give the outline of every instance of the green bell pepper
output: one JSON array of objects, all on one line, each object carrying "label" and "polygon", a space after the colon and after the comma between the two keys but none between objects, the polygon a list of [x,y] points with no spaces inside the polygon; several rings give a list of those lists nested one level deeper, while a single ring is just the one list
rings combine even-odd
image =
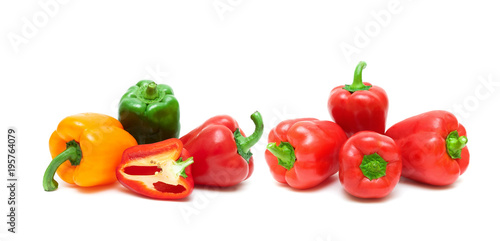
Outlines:
[{"label": "green bell pepper", "polygon": [[141,80],[134,86],[130,87],[126,93],[122,97],[119,104],[119,120],[122,124],[125,130],[129,132],[136,140],[140,144],[146,144],[153,143],[172,138],[178,138],[180,131],[180,124],[179,119],[180,115],[178,102],[174,95],[171,87],[164,84],[157,84],[150,80]]}]

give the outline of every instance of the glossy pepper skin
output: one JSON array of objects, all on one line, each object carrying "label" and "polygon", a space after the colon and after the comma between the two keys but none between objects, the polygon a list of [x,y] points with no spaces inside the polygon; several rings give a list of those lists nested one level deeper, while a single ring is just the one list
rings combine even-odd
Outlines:
[{"label": "glossy pepper skin", "polygon": [[172,138],[178,138],[180,130],[180,124],[179,120],[180,116],[179,104],[170,86],[163,84],[157,84],[150,80],[143,80],[138,82],[135,86],[130,87],[126,93],[122,97],[119,104],[119,120],[122,124],[125,130],[127,131],[137,140],[138,144],[146,144],[153,143]]},{"label": "glossy pepper skin", "polygon": [[468,141],[465,128],[461,125],[453,114],[446,111],[437,110],[420,114],[409,118],[395,124],[387,130],[386,135],[394,139],[400,148],[402,155],[403,165],[402,176],[412,179],[419,182],[440,186],[449,185],[455,182],[462,173],[468,168],[470,155],[466,145]]},{"label": "glossy pepper skin", "polygon": [[191,165],[194,161],[190,154],[183,148],[183,143],[178,139],[173,138],[151,144],[145,144],[136,146],[126,149],[123,153],[122,159],[116,170],[116,176],[121,184],[131,190],[139,194],[153,199],[168,200],[182,199],[188,196],[192,193],[194,185],[193,179],[191,173]]},{"label": "glossy pepper skin", "polygon": [[362,131],[355,134],[347,140],[340,153],[339,175],[339,179],[346,191],[352,195],[361,198],[381,198],[386,196],[391,193],[400,179],[402,168],[402,158],[398,147],[393,139],[384,135],[370,131]]},{"label": "glossy pepper skin", "polygon": [[351,85],[339,86],[331,90],[328,102],[328,109],[331,116],[334,121],[343,128],[347,135],[350,136],[357,132],[366,130],[384,134],[388,109],[388,98],[386,92],[380,87],[372,85],[367,82],[362,82],[362,70],[366,67],[366,63],[361,61],[356,68],[354,75],[354,80]]},{"label": "glossy pepper skin", "polygon": [[56,172],[61,179],[68,183],[84,187],[103,185],[112,183],[116,181],[115,169],[121,159],[123,151],[127,148],[138,144],[131,135],[123,129],[119,121],[112,117],[106,115],[94,113],[82,113],[64,118],[59,124],[56,131],[53,132],[49,140],[49,148],[53,159],[46,170],[43,179],[43,186],[45,191],[52,191],[57,189],[58,183],[53,179]]},{"label": "glossy pepper skin", "polygon": [[210,118],[201,125],[179,139],[183,142],[185,148],[192,154],[195,161],[192,167],[192,171],[195,184],[222,187],[234,186],[249,178],[253,171],[253,157],[250,148],[258,142],[263,133],[263,123],[262,118],[259,112],[255,112],[250,116],[255,125],[255,131],[248,137],[241,131],[236,120],[227,115],[221,115]]},{"label": "glossy pepper skin", "polygon": [[297,189],[306,189],[316,186],[337,172],[339,168],[338,155],[342,146],[347,139],[347,136],[340,126],[331,121],[319,120],[312,118],[301,118],[297,119],[286,120],[280,123],[270,131],[268,138],[268,143],[265,155],[266,161],[275,180],[281,183],[286,184]]}]

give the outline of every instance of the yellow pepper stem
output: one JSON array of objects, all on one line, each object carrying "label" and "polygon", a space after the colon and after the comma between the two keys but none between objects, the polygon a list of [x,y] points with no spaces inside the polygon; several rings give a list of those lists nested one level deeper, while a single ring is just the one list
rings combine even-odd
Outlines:
[{"label": "yellow pepper stem", "polygon": [[58,183],[54,180],[54,176],[59,166],[68,160],[75,166],[80,164],[81,159],[82,155],[81,149],[79,145],[76,141],[72,140],[66,144],[66,150],[62,152],[51,161],[44,174],[43,181],[43,186],[45,191],[55,191],[58,187]]}]

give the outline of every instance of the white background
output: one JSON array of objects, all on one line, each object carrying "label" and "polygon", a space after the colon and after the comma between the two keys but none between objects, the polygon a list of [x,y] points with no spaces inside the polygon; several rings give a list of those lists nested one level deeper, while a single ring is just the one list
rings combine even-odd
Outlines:
[{"label": "white background", "polygon": [[[455,1],[260,1],[238,0],[176,1],[60,1],[5,1],[0,4],[0,66],[2,118],[0,131],[5,137],[9,126],[17,128],[18,223],[16,235],[7,234],[7,188],[0,188],[0,238],[7,240],[148,240],[155,238],[162,240],[351,240],[498,240],[499,195],[498,124],[498,109],[500,88],[499,5],[491,1],[472,1],[468,4]],[[181,106],[182,135],[218,113],[235,117],[244,131],[249,133],[254,129],[249,115],[257,109],[262,113],[267,132],[254,149],[255,172],[247,181],[235,187],[217,190],[198,188],[184,201],[157,201],[133,195],[119,184],[104,187],[81,189],[60,182],[59,190],[50,193],[42,190],[42,177],[50,158],[47,140],[61,119],[69,115],[84,112],[97,112],[117,117],[118,101],[127,88],[143,78],[172,86]],[[361,200],[350,196],[343,189],[336,174],[318,187],[305,191],[293,190],[274,181],[264,160],[264,149],[269,130],[282,120],[300,117],[330,119],[326,106],[329,92],[333,87],[350,83],[355,66],[361,59],[368,63],[363,79],[385,89],[390,100],[388,126],[408,117],[430,110],[445,109],[454,112],[467,129],[471,156],[469,170],[449,187],[432,187],[403,179],[388,197],[380,200]],[[0,180],[6,180],[7,159],[0,161]],[[7,142],[3,140],[0,155],[6,157]]]}]

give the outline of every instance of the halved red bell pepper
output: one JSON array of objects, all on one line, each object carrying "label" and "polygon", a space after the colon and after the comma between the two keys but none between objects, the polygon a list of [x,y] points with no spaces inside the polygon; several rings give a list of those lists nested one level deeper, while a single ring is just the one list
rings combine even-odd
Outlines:
[{"label": "halved red bell pepper", "polygon": [[339,86],[331,90],[328,102],[328,109],[331,116],[334,121],[343,128],[347,135],[350,136],[357,132],[366,130],[374,131],[384,135],[388,108],[388,98],[386,92],[380,87],[372,85],[367,82],[362,82],[362,70],[366,67],[366,63],[361,61],[355,69],[353,84],[349,85]]},{"label": "halved red bell pepper", "polygon": [[454,183],[463,172],[468,168],[470,155],[466,145],[468,141],[465,128],[460,124],[455,116],[451,112],[437,110],[428,112],[414,116],[397,123],[388,129],[386,134],[395,140],[401,150],[403,162],[402,176],[424,183],[441,186]]},{"label": "halved red bell pepper", "polygon": [[253,157],[250,148],[258,142],[263,133],[263,123],[262,118],[259,112],[255,112],[250,116],[256,126],[254,132],[246,138],[244,133],[240,129],[237,122],[232,117],[225,115],[221,115],[210,118],[201,125],[179,139],[183,142],[185,148],[190,152],[196,161],[192,166],[192,171],[195,184],[224,187],[232,186],[240,183],[250,177],[253,171]]},{"label": "halved red bell pepper", "polygon": [[116,175],[119,182],[124,186],[137,193],[151,198],[167,200],[180,199],[190,195],[193,190],[194,184],[190,169],[193,159],[189,153],[183,147],[182,142],[178,139],[173,138],[151,144],[145,144],[132,147],[127,149],[123,152],[122,159],[116,170]]},{"label": "halved red bell pepper", "polygon": [[346,191],[354,196],[362,198],[381,198],[387,196],[394,188],[400,179],[402,168],[402,161],[400,151],[394,140],[384,135],[370,131],[363,131],[355,134],[349,138],[342,148],[340,154],[339,175],[339,179]]},{"label": "halved red bell pepper", "polygon": [[296,119],[286,120],[280,123],[270,131],[268,138],[268,143],[265,155],[266,161],[275,180],[297,189],[304,189],[311,188],[319,184],[337,172],[339,168],[338,155],[341,147],[348,138],[340,126],[331,121],[319,120],[312,118],[300,118]]}]

